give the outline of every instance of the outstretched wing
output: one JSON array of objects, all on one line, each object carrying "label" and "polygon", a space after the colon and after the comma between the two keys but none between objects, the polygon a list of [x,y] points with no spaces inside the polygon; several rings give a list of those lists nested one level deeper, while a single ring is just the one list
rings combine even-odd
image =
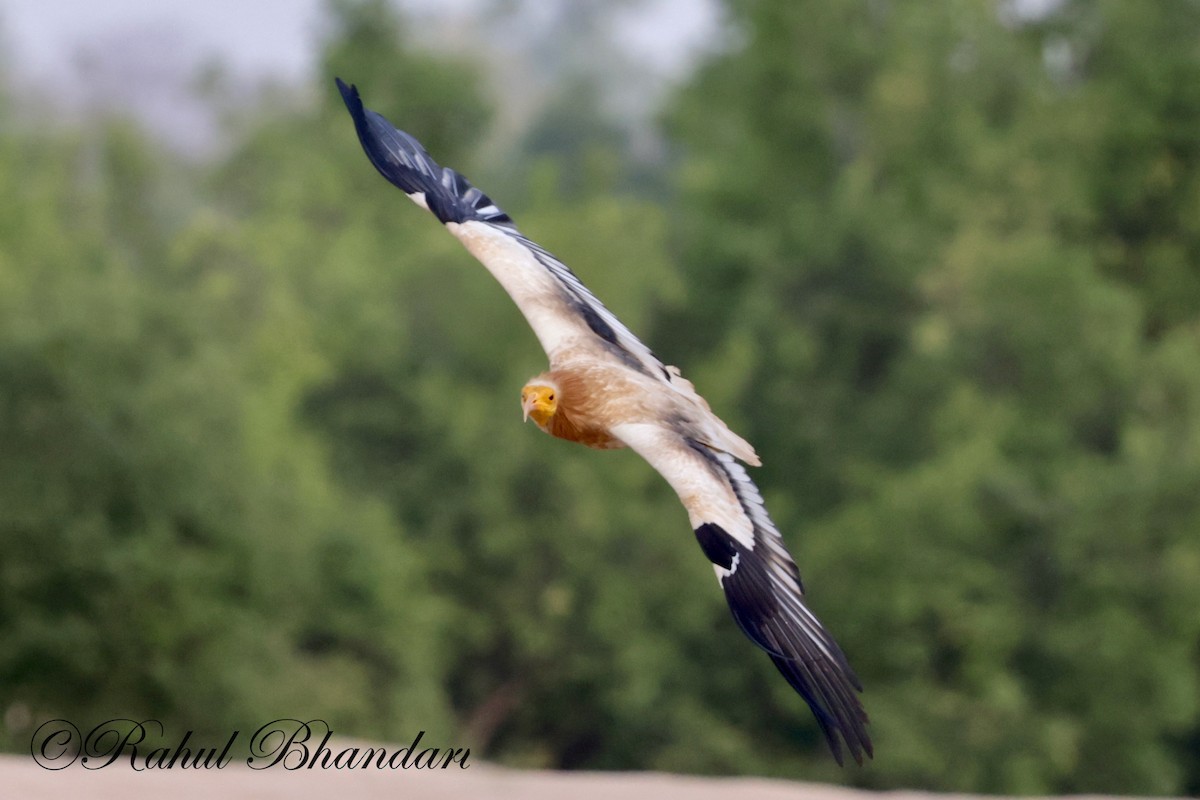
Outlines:
[{"label": "outstretched wing", "polygon": [[691,385],[679,378],[678,371],[667,367],[587,289],[569,268],[544,249],[521,234],[510,219],[491,199],[454,170],[438,165],[415,138],[391,125],[383,116],[364,107],[356,88],[337,79],[338,88],[354,121],[361,144],[376,170],[418,204],[432,212],[484,265],[504,287],[528,321],[552,363],[580,356],[608,358],[652,377],[680,391],[692,392]]},{"label": "outstretched wing", "polygon": [[842,740],[860,765],[864,754],[872,756],[873,748],[865,727],[869,720],[857,696],[862,686],[838,645],[806,605],[799,572],[766,510],[759,491],[740,464],[730,454],[709,447],[686,432],[646,423],[616,425],[610,432],[641,455],[671,484],[682,500],[703,552],[711,561],[736,622],[746,635],[767,652],[778,669],[810,706],[838,763],[842,764]]}]

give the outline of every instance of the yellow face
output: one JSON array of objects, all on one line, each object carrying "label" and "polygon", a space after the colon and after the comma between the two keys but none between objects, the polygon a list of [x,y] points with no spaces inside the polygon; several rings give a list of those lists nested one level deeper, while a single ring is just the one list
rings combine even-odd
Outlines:
[{"label": "yellow face", "polygon": [[523,414],[525,421],[531,418],[540,426],[544,428],[557,411],[557,391],[550,386],[531,384],[524,387],[521,394]]}]

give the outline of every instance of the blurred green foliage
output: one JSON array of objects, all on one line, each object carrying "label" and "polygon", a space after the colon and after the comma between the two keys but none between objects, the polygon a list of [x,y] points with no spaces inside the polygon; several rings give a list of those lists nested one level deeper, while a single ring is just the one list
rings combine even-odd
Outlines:
[{"label": "blurred green foliage", "polygon": [[[998,792],[1200,793],[1200,56],[1200,13],[1194,3],[1065,2],[1036,19],[989,0],[926,3],[727,0],[728,46],[710,56],[663,110],[672,154],[651,178],[587,93],[565,86],[500,164],[477,162],[495,100],[482,64],[421,49],[387,2],[337,1],[313,108],[263,107],[218,161],[185,168],[127,123],[98,119],[83,129],[32,118],[0,128],[0,576],[0,745],[23,751],[35,720],[147,717],[212,735],[282,717],[324,717],[339,734],[404,739],[416,731],[513,765],[764,774],[865,785]],[[806,708],[737,630],[670,489],[634,455],[573,448],[520,425],[516,391],[545,361],[517,310],[453,240],[369,169],[331,83],[334,73],[359,84],[369,104],[423,140],[436,158],[471,175],[668,361],[680,364],[721,415],[757,445],[766,465],[755,475],[808,581],[812,601],[863,676],[879,757],[862,770],[832,767]]]}]

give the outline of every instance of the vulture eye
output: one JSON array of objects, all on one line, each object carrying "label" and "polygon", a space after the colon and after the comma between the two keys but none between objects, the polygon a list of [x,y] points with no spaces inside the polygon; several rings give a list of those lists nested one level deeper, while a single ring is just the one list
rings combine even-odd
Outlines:
[{"label": "vulture eye", "polygon": [[553,401],[555,398],[554,394],[552,393],[551,392],[548,396],[548,400]]}]

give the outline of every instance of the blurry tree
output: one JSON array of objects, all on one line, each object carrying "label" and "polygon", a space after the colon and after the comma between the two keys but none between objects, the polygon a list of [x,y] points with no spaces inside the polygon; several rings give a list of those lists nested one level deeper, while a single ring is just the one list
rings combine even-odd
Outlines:
[{"label": "blurry tree", "polygon": [[1094,3],[1066,2],[1042,23],[1047,58],[1064,90],[1064,105],[1075,123],[1068,132],[1075,146],[1062,154],[1088,204],[1089,213],[1072,232],[1094,252],[1100,269],[1136,288],[1143,298],[1147,333],[1153,338],[1172,326],[1194,321],[1200,311],[1200,223],[1195,212],[1200,192],[1200,139],[1195,132],[1200,124],[1200,59],[1196,54],[1195,35],[1200,26],[1200,7],[1185,0],[1172,0],[1144,8],[1109,0]]},{"label": "blurry tree", "polygon": [[[1195,3],[1065,3],[1035,19],[988,0],[932,3],[727,0],[731,34],[675,102],[669,119],[681,166],[671,213],[630,176],[630,143],[584,73],[550,75],[549,102],[502,165],[478,163],[491,115],[481,56],[431,52],[383,0],[335,0],[313,108],[275,102],[248,111],[228,154],[194,171],[170,163],[135,130],[108,120],[79,133],[7,122],[0,134],[0,390],[0,744],[24,748],[30,719],[147,715],[174,727],[216,732],[281,716],[322,716],[343,734],[386,737],[445,732],[478,753],[519,765],[759,774],[1004,793],[1068,791],[1200,792],[1200,538],[1200,324],[1195,281]],[[735,628],[671,489],[634,455],[575,448],[520,425],[516,389],[546,361],[527,326],[496,284],[457,244],[368,166],[332,83],[334,74],[359,85],[367,101],[489,192],[531,236],[562,257],[667,362],[679,364],[722,416],[757,445],[766,465],[755,475],[807,578],[813,604],[864,677],[879,758],[861,771],[834,768],[804,705]],[[561,18],[604,20],[604,4],[586,3]]]},{"label": "blurry tree", "polygon": [[328,472],[323,444],[296,423],[301,391],[327,370],[289,285],[260,268],[249,243],[223,215],[188,207],[182,228],[168,217],[181,184],[152,144],[119,123],[98,122],[76,135],[11,127],[0,133],[0,191],[6,212],[0,226],[0,442],[0,702],[6,724],[1,740],[7,748],[27,748],[32,723],[63,716],[84,727],[114,716],[159,719],[168,730],[216,736],[285,716],[320,717],[365,736],[403,735],[416,725],[447,734],[433,629],[441,622],[437,602],[413,605],[425,572],[384,504],[339,487]]},{"label": "blurry tree", "polygon": [[[1171,793],[1195,786],[1199,623],[1200,584],[1186,575],[1200,553],[1195,535],[1200,496],[1194,435],[1177,427],[1196,399],[1169,369],[1196,340],[1196,309],[1186,301],[1195,272],[1186,255],[1187,177],[1187,81],[1161,81],[1151,93],[1128,92],[1123,85],[1137,75],[1183,75],[1196,68],[1194,6],[1172,3],[1145,14],[1120,4],[1068,7],[1043,19],[1023,20],[983,1],[946,4],[730,2],[745,44],[712,61],[681,100],[673,125],[687,150],[680,227],[691,294],[688,313],[669,329],[705,332],[692,346],[715,352],[700,374],[718,376],[744,409],[765,462],[761,480],[785,531],[794,530],[813,596],[862,673],[883,759],[856,779],[868,784],[1004,792],[1109,791]],[[1175,27],[1162,51],[1125,47],[1128,15],[1144,33]],[[1128,62],[1063,73],[1060,60],[1090,49]],[[1139,215],[1154,221],[1135,238],[1144,256],[1129,250],[1114,215]],[[1119,181],[1089,160],[1098,153],[1119,159],[1138,179]],[[759,746],[784,754],[788,745],[774,724],[759,731]],[[1171,192],[1135,188],[1167,168]],[[1173,320],[1169,357],[1155,339]],[[1151,253],[1173,253],[1171,264],[1151,267]],[[1154,228],[1178,243],[1165,249]],[[1126,191],[1142,198],[1116,207]]]}]

